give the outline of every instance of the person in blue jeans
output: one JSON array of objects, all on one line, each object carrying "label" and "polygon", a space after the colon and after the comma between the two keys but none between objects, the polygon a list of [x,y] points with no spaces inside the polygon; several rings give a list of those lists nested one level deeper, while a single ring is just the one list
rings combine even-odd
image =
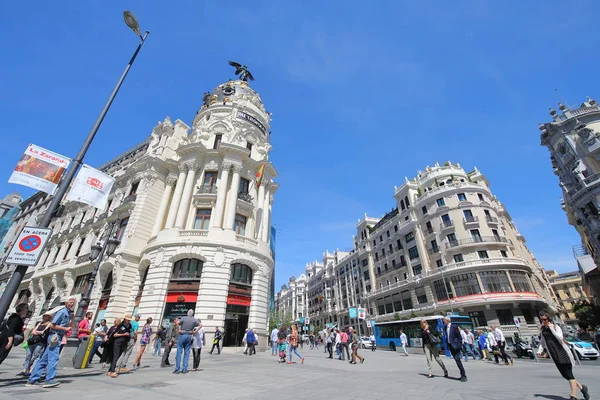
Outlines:
[{"label": "person in blue jeans", "polygon": [[[188,364],[190,351],[192,343],[192,336],[195,335],[200,328],[200,321],[193,317],[195,311],[191,309],[187,311],[187,316],[180,318],[178,327],[179,331],[179,336],[177,345],[176,362],[175,370],[172,372],[175,374],[183,373],[184,374],[188,373]],[[183,352],[183,366],[181,363],[181,358]]]},{"label": "person in blue jeans", "polygon": [[54,380],[56,375],[62,338],[70,328],[71,316],[76,300],[71,297],[67,302],[64,307],[60,309],[55,313],[51,322],[51,329],[47,341],[47,345],[43,355],[36,365],[28,380],[27,386],[33,386],[38,383],[45,370],[46,376],[43,388],[52,388],[57,386],[61,383]]}]

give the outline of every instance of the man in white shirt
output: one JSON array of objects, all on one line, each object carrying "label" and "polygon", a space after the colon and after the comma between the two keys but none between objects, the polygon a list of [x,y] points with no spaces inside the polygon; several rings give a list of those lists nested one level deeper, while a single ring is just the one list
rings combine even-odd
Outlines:
[{"label": "man in white shirt", "polygon": [[272,354],[272,356],[276,356],[278,353],[278,336],[279,330],[276,326],[271,332],[270,335]]},{"label": "man in white shirt", "polygon": [[406,334],[401,330],[400,331],[400,345],[401,345],[405,356],[409,356],[408,355],[406,348],[407,342],[408,342]]},{"label": "man in white shirt", "polygon": [[476,342],[474,334],[467,328],[466,327],[465,331],[467,339],[467,347],[471,352],[473,354],[473,358],[476,359],[475,354],[481,359],[482,357],[481,353],[479,351],[478,346]]},{"label": "man in white shirt", "polygon": [[[495,341],[497,342],[497,346],[502,358],[506,365],[514,365],[514,360],[505,352],[505,348],[506,344],[505,337],[503,333],[499,327],[497,327],[493,324],[491,324],[490,327],[491,330],[494,335]],[[495,363],[498,365],[499,361],[497,353],[494,355],[495,359]]]}]

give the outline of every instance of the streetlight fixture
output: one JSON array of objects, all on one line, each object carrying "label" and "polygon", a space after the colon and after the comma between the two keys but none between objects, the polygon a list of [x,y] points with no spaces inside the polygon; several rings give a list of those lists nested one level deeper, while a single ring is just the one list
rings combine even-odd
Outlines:
[{"label": "streetlight fixture", "polygon": [[[114,100],[145,41],[150,32],[146,31],[142,37],[139,30],[139,24],[133,14],[129,11],[125,11],[124,18],[127,25],[139,36],[141,40],[117,83],[107,101],[99,116],[90,131],[77,155],[73,160],[70,167],[59,185],[53,198],[41,222],[38,227],[43,228],[47,228],[50,224],[65,195],[91,144],[95,136]],[[18,265],[6,286],[4,292],[0,298],[0,322],[4,319],[12,301],[17,292],[26,272],[28,267],[23,265]]]},{"label": "streetlight fixture", "polygon": [[98,272],[105,255],[109,257],[113,255],[120,243],[120,241],[115,237],[116,233],[114,228],[118,226],[118,220],[114,220],[109,223],[102,236],[96,244],[91,247],[89,258],[90,262],[94,262],[96,260],[93,271],[89,276],[85,291],[82,295],[75,317],[72,337],[77,337],[79,325],[84,316],[84,312],[88,308],[92,292]]}]

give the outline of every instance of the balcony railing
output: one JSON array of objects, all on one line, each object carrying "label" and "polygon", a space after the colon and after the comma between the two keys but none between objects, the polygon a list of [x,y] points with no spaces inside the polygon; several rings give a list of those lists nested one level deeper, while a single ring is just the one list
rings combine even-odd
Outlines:
[{"label": "balcony railing", "polygon": [[507,239],[503,237],[497,236],[474,236],[470,238],[461,239],[454,241],[449,241],[446,245],[450,248],[456,247],[464,245],[474,244],[481,243],[509,243]]},{"label": "balcony railing", "polygon": [[258,243],[258,241],[254,239],[240,235],[236,235],[236,241],[242,242],[243,243],[247,243],[253,245],[257,245]]},{"label": "balcony railing", "polygon": [[198,230],[180,230],[178,234],[179,237],[185,237],[202,236],[206,236],[208,235],[208,231]]},{"label": "balcony railing", "polygon": [[238,199],[239,199],[248,203],[251,203],[253,199],[251,195],[249,193],[245,192],[242,192],[238,193]]},{"label": "balcony railing", "polygon": [[82,263],[89,262],[89,253],[86,254],[78,256],[76,260],[76,264],[80,264]]},{"label": "balcony railing", "polygon": [[425,232],[427,235],[432,234],[435,232],[433,228],[427,228],[426,230],[425,228]]},{"label": "balcony railing", "polygon": [[463,220],[464,224],[468,224],[479,223],[479,220],[477,216],[465,216]]},{"label": "balcony railing", "polygon": [[217,186],[215,185],[203,185],[196,188],[198,189],[196,193],[199,194],[217,194]]},{"label": "balcony railing", "polygon": [[442,223],[442,229],[447,228],[453,227],[454,225],[453,221],[451,220],[443,220]]},{"label": "balcony railing", "polygon": [[498,222],[498,218],[489,216],[486,216],[486,221],[489,223],[497,224]]},{"label": "balcony railing", "polygon": [[436,254],[440,252],[440,249],[437,245],[436,247],[428,248],[427,250],[429,254]]}]

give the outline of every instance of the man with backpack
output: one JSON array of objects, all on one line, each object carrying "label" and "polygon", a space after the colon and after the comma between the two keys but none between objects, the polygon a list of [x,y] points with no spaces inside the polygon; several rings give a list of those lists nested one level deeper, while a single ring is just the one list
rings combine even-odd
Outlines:
[{"label": "man with backpack", "polygon": [[27,303],[22,303],[16,306],[16,312],[9,317],[0,327],[0,365],[5,360],[13,347],[20,344],[23,340],[23,333],[24,319],[29,311]]}]

